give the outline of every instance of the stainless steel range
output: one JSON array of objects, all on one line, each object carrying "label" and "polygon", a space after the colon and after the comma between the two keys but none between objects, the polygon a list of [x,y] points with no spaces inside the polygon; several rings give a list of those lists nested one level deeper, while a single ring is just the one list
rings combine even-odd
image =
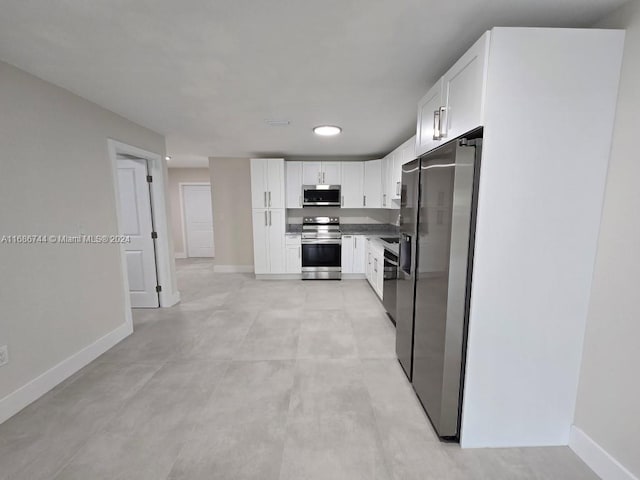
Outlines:
[{"label": "stainless steel range", "polygon": [[341,279],[341,235],[339,217],[304,217],[303,221],[302,240],[302,279],[308,280],[312,279],[337,280]]}]

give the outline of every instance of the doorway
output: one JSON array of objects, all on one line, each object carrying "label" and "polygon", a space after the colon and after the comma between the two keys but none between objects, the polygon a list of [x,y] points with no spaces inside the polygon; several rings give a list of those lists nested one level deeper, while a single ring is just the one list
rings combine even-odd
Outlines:
[{"label": "doorway", "polygon": [[[180,294],[177,287],[171,241],[168,224],[168,207],[166,195],[167,170],[166,161],[162,155],[108,138],[107,144],[113,178],[117,223],[117,233],[123,235],[126,230],[136,230],[136,221],[146,244],[136,249],[141,252],[137,254],[128,253],[128,249],[135,250],[133,234],[130,244],[119,242],[125,315],[126,322],[132,325],[131,307],[170,307],[180,302]],[[141,203],[133,208],[123,208],[120,203],[134,204],[133,200],[126,200],[126,196],[135,198]],[[121,192],[120,179],[129,181],[129,193]],[[146,220],[137,216],[143,212],[149,212],[151,218]],[[132,170],[126,174],[118,168],[126,166]],[[144,292],[145,301],[139,301],[134,297],[142,298],[137,292]],[[127,165],[122,160],[134,161]],[[143,230],[149,230],[148,237]],[[151,223],[151,229],[147,226]]]},{"label": "doorway", "polygon": [[215,250],[214,245],[213,219],[212,210],[211,188],[210,184],[204,183],[180,183],[183,220],[183,228],[185,251],[187,257],[214,257]]}]

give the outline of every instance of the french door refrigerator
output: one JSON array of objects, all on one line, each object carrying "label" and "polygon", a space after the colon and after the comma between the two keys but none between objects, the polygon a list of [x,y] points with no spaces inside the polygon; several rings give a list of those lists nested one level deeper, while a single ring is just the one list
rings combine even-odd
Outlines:
[{"label": "french door refrigerator", "polygon": [[397,288],[397,330],[396,345],[397,357],[439,436],[444,439],[459,439],[459,432],[474,241],[476,200],[483,131],[479,129],[448,143],[418,159],[403,165],[402,175],[400,249]]}]

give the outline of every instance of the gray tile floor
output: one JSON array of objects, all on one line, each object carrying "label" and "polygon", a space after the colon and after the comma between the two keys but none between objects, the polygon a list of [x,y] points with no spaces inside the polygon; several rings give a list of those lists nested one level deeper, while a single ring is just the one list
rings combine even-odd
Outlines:
[{"label": "gray tile floor", "polygon": [[178,274],[183,303],[171,309],[134,311],[135,333],[48,394],[0,426],[0,479],[136,479],[306,480],[471,479],[535,479],[582,480],[598,478],[567,448],[462,450],[456,445],[439,443],[394,356],[394,329],[365,281],[322,282],[257,281],[249,275],[214,274],[208,261],[179,261]]}]

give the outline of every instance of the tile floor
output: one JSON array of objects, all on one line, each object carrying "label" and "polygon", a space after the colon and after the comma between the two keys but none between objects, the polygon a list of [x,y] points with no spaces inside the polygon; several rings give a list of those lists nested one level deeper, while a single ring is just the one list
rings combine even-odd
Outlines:
[{"label": "tile floor", "polygon": [[598,478],[567,448],[468,450],[438,442],[394,355],[394,329],[366,281],[318,282],[284,281],[257,281],[247,274],[213,274],[209,261],[178,261],[178,276],[183,302],[172,309],[134,311],[135,333],[0,427],[0,479],[76,479],[87,480],[112,479],[330,480],[529,479],[585,480]]}]

